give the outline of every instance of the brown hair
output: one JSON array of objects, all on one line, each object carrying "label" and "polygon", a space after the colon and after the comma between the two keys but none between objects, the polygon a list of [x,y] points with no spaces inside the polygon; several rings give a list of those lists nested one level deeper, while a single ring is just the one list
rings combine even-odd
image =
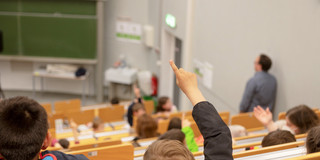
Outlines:
[{"label": "brown hair", "polygon": [[318,126],[313,128],[309,131],[309,132],[307,136],[306,145],[307,150],[307,154],[311,153],[318,152],[320,151],[320,126]]},{"label": "brown hair", "polygon": [[180,142],[176,140],[157,140],[157,141],[151,144],[148,148],[144,155],[143,159],[146,160],[160,160],[158,159],[165,160],[173,160],[171,159],[180,160],[194,160],[194,157],[190,151]]},{"label": "brown hair", "polygon": [[307,132],[313,127],[317,126],[319,123],[319,119],[315,112],[307,106],[305,105],[300,105],[291,109],[286,112],[286,116],[290,121],[293,124],[299,128],[299,133],[302,134]]},{"label": "brown hair", "polygon": [[259,59],[259,63],[261,66],[263,71],[268,72],[268,71],[271,67],[272,63],[271,59],[266,55],[265,54],[261,54]]},{"label": "brown hair", "polygon": [[92,128],[95,130],[99,129],[99,126],[103,124],[104,124],[102,120],[98,117],[95,117],[93,120],[92,124]]},{"label": "brown hair", "polygon": [[157,128],[158,126],[156,122],[150,115],[144,114],[140,116],[137,121],[136,131],[138,135],[139,138],[147,138],[156,137],[157,135]]},{"label": "brown hair", "polygon": [[166,139],[170,140],[177,140],[183,143],[184,143],[185,138],[185,134],[179,129],[172,129],[168,131],[162,135],[157,139],[162,140]]},{"label": "brown hair", "polygon": [[167,128],[168,131],[172,129],[181,129],[182,127],[182,123],[180,118],[176,117],[175,117],[171,119],[168,126],[168,130]]},{"label": "brown hair", "polygon": [[132,111],[135,112],[136,112],[141,109],[145,110],[145,108],[143,104],[139,103],[135,103],[132,108]]},{"label": "brown hair", "polygon": [[60,139],[58,142],[63,149],[68,149],[70,144],[68,140],[66,139]]},{"label": "brown hair", "polygon": [[266,136],[263,139],[261,144],[263,148],[264,147],[271,146],[280,144],[292,142],[296,142],[296,138],[295,137],[291,132],[284,130],[276,130],[271,132]]},{"label": "brown hair", "polygon": [[156,112],[159,112],[168,111],[162,107],[167,103],[167,102],[169,99],[169,97],[163,96],[165,97],[161,97],[158,99],[158,103]]}]

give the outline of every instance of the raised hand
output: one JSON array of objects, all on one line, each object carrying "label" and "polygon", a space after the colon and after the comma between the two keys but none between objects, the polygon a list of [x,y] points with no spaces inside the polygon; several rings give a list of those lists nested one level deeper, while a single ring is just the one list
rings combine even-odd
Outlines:
[{"label": "raised hand", "polygon": [[170,59],[170,64],[176,76],[176,82],[180,89],[184,92],[194,106],[195,105],[201,101],[205,101],[205,99],[202,94],[198,88],[197,83],[197,79],[195,74],[184,70],[183,68],[178,69],[174,62],[171,60]]},{"label": "raised hand", "polygon": [[261,106],[256,106],[258,107],[255,107],[253,112],[255,117],[263,124],[266,126],[270,124],[272,121],[273,123],[272,118],[272,114],[269,109],[268,107],[265,111]]},{"label": "raised hand", "polygon": [[136,84],[134,84],[133,87],[134,93],[137,98],[141,97],[140,89],[138,88]]}]

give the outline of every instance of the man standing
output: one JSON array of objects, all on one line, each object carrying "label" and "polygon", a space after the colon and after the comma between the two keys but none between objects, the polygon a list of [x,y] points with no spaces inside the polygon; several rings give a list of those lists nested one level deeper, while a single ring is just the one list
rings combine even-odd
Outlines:
[{"label": "man standing", "polygon": [[265,109],[268,107],[271,111],[273,110],[275,102],[277,84],[276,80],[274,76],[268,73],[268,71],[271,67],[272,63],[271,59],[267,56],[263,54],[261,54],[261,55],[257,57],[254,64],[256,73],[255,73],[254,77],[253,77],[247,82],[245,90],[240,106],[240,112],[252,112],[254,107],[258,106],[259,105]]}]

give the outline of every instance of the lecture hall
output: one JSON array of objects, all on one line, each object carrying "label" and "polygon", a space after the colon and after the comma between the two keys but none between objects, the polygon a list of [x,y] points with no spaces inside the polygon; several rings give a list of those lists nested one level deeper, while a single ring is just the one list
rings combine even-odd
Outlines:
[{"label": "lecture hall", "polygon": [[320,160],[320,12],[320,0],[145,0],[0,0],[0,160],[234,160]]}]

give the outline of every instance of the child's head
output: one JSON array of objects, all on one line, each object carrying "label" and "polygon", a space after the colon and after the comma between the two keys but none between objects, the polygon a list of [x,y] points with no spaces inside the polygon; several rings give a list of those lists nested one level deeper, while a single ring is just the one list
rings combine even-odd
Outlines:
[{"label": "child's head", "polygon": [[291,109],[286,112],[286,119],[287,125],[291,130],[295,132],[295,134],[302,134],[307,132],[313,127],[317,126],[319,123],[319,119],[315,112],[307,106],[305,105],[300,105]]},{"label": "child's head", "polygon": [[49,146],[50,137],[48,133],[48,126],[47,115],[45,110],[40,104],[33,100],[26,97],[13,97],[15,98],[5,99],[0,102],[0,154],[7,160],[29,160],[36,159],[41,149],[45,149]]},{"label": "child's head", "polygon": [[307,153],[309,154],[310,153],[319,152],[320,150],[320,126],[316,126],[318,127],[313,127],[308,133],[308,134],[306,142]]},{"label": "child's head", "polygon": [[134,116],[138,117],[146,113],[144,105],[140,103],[135,103],[132,109],[133,113],[133,117]]},{"label": "child's head", "polygon": [[93,130],[96,131],[103,131],[104,129],[104,123],[99,117],[95,117],[93,120],[92,125]]},{"label": "child's head", "polygon": [[276,145],[285,143],[294,142],[296,141],[295,137],[291,132],[284,130],[278,130],[271,132],[266,136],[263,138],[261,146],[264,147]]},{"label": "child's head", "polygon": [[144,114],[139,117],[138,118],[137,122],[136,131],[140,139],[141,138],[147,138],[156,137],[157,135],[157,123],[150,115]]},{"label": "child's head", "polygon": [[181,129],[182,127],[182,122],[180,118],[176,117],[175,117],[171,119],[168,126],[168,131],[172,129]]},{"label": "child's head", "polygon": [[63,149],[68,149],[69,148],[69,144],[70,144],[68,140],[66,139],[60,139],[58,142]]},{"label": "child's head", "polygon": [[172,129],[168,131],[159,137],[158,140],[162,140],[166,139],[171,140],[177,140],[184,144],[185,144],[185,134],[179,129]]},{"label": "child's head", "polygon": [[170,99],[168,98],[170,97],[160,97],[158,101],[157,112],[171,111],[171,109],[173,105]]},{"label": "child's head", "polygon": [[229,126],[229,127],[231,134],[232,138],[241,137],[246,136],[247,134],[246,128],[240,125],[233,125]]},{"label": "child's head", "polygon": [[179,141],[175,140],[157,140],[149,146],[144,155],[143,159],[146,160],[159,160],[157,159],[166,160],[173,160],[171,159],[180,160],[194,160],[194,156],[192,154],[184,144]]}]

